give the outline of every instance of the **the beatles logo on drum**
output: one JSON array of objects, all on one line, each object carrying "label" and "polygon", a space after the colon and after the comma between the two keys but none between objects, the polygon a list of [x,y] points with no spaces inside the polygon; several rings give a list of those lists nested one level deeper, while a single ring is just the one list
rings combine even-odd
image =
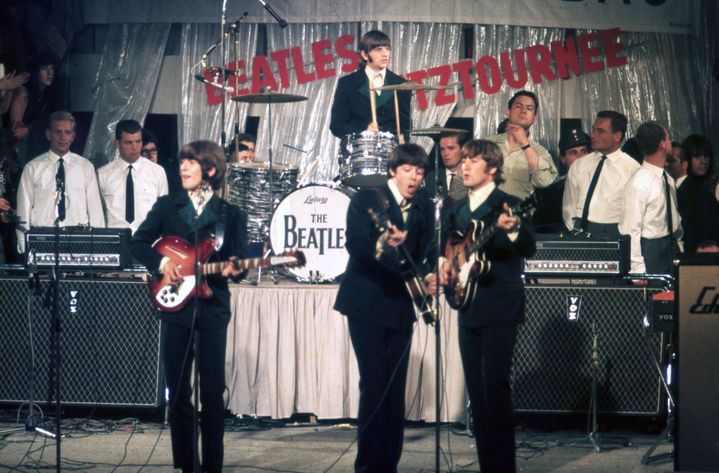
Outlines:
[{"label": "the beatles logo on drum", "polygon": [[[320,255],[325,255],[325,249],[344,249],[345,228],[319,227],[298,227],[297,222],[297,218],[293,215],[284,215],[284,248],[311,249],[317,249]],[[310,216],[313,223],[327,224],[327,214],[311,214]]]}]

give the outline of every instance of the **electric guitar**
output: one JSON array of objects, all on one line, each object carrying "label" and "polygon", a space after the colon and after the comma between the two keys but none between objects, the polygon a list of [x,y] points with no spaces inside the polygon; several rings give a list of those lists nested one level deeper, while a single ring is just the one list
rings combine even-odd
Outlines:
[{"label": "electric guitar", "polygon": [[[478,283],[482,277],[491,271],[491,262],[487,260],[483,249],[496,232],[498,227],[496,219],[491,225],[485,225],[483,221],[472,220],[465,232],[457,232],[451,235],[445,245],[445,257],[450,265],[452,277],[444,287],[445,296],[450,307],[457,310],[467,308],[471,303],[474,297]],[[526,218],[536,206],[536,196],[532,192],[528,197],[510,208],[510,214]]]},{"label": "electric guitar", "polygon": [[[212,291],[206,282],[204,276],[221,273],[222,269],[229,263],[236,269],[242,270],[246,269],[271,266],[303,266],[306,262],[304,254],[297,250],[266,258],[255,258],[206,263],[215,250],[215,241],[211,238],[204,238],[198,245],[196,249],[183,239],[175,236],[167,236],[154,243],[153,248],[180,267],[183,277],[181,281],[175,284],[163,284],[161,276],[149,279],[150,296],[152,304],[158,309],[165,312],[178,312],[188,304],[194,297],[205,298],[211,297]],[[195,261],[200,261],[200,280],[197,286],[195,279]]]},{"label": "electric guitar", "polygon": [[[409,264],[409,269],[405,270],[402,274],[403,281],[413,303],[418,310],[425,323],[432,326],[436,321],[435,312],[434,297],[428,293],[423,281],[420,270],[403,244],[396,248],[401,254],[403,260]],[[383,212],[379,213],[372,208],[368,208],[368,212],[376,228],[380,233],[384,233],[391,225],[388,216]]]}]

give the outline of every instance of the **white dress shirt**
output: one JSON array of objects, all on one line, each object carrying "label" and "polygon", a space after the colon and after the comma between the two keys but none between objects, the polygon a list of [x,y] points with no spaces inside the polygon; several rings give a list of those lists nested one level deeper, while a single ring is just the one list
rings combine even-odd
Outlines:
[{"label": "white dress shirt", "polygon": [[510,152],[508,144],[508,133],[487,136],[485,139],[496,143],[499,147],[503,154],[504,160],[502,171],[505,181],[499,185],[500,189],[507,193],[522,199],[526,198],[535,188],[545,188],[552,184],[558,175],[558,171],[548,150],[530,138],[529,143],[539,157],[538,168],[536,172],[531,172],[524,151],[519,147]]},{"label": "white dress shirt", "polygon": [[[669,234],[667,223],[667,216],[664,180],[663,179],[664,169],[649,163],[645,161],[626,184],[622,202],[622,210],[619,230],[621,234],[631,235],[631,273],[646,273],[646,267],[641,251],[641,238],[654,239],[665,237]],[[672,233],[680,248],[683,249],[681,220],[676,205],[676,190],[673,178],[667,175],[671,195]]]},{"label": "white dress shirt", "polygon": [[[367,76],[369,81],[375,89],[376,89],[384,85],[385,76],[386,72],[386,68],[376,72],[372,69],[368,67],[365,67],[365,72]],[[381,95],[382,90],[376,90],[376,95]]]},{"label": "white dress shirt", "polygon": [[[50,150],[31,160],[23,170],[17,193],[17,213],[20,220],[26,222],[25,229],[40,226],[53,227],[57,214],[56,174],[58,170],[60,157]],[[68,153],[62,157],[65,174],[65,187],[66,219],[58,223],[61,227],[81,225],[88,225],[94,227],[106,227],[97,182],[95,169],[91,162],[83,157],[73,153]],[[22,229],[18,231],[18,245],[20,252],[24,252],[24,235]]]},{"label": "white dress shirt", "polygon": [[[620,223],[621,215],[622,195],[625,185],[640,166],[633,158],[619,150],[608,154],[592,197],[589,209],[588,220],[595,223],[604,224]],[[601,158],[602,153],[595,151],[575,161],[569,170],[565,185],[562,213],[565,225],[571,230],[574,226],[573,219],[581,219],[586,197],[592,178]]]},{"label": "white dress shirt", "polygon": [[132,163],[132,174],[134,190],[134,220],[130,223],[125,220],[126,186],[129,164],[119,157],[98,170],[98,181],[108,227],[115,228],[130,228],[133,234],[139,227],[158,198],[168,193],[168,185],[165,171],[163,167],[141,156],[136,162]]}]

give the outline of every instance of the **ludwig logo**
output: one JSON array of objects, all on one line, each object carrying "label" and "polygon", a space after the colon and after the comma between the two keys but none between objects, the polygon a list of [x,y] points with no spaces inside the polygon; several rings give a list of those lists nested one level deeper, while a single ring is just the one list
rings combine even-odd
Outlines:
[{"label": "ludwig logo", "polygon": [[690,307],[689,312],[693,314],[707,314],[714,313],[719,314],[719,294],[714,286],[704,286],[700,292],[695,303]]},{"label": "ludwig logo", "polygon": [[581,296],[575,295],[568,295],[567,298],[567,319],[570,321],[577,321],[579,316],[581,304]]}]

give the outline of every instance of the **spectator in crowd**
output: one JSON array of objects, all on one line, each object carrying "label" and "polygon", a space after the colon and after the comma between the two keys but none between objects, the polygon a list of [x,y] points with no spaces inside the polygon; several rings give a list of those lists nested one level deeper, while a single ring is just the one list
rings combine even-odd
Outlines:
[{"label": "spectator in crowd", "polygon": [[710,141],[704,136],[694,134],[687,137],[682,143],[682,147],[687,156],[690,165],[687,172],[690,177],[699,183],[719,201],[719,190],[717,187],[717,179],[713,172],[713,149]]},{"label": "spectator in crowd", "polygon": [[173,193],[182,190],[182,186],[179,171],[179,163],[174,159],[160,154],[160,147],[158,138],[151,130],[144,128],[142,131],[142,144],[141,155],[147,159],[162,166],[164,169],[168,183],[169,193]]}]

